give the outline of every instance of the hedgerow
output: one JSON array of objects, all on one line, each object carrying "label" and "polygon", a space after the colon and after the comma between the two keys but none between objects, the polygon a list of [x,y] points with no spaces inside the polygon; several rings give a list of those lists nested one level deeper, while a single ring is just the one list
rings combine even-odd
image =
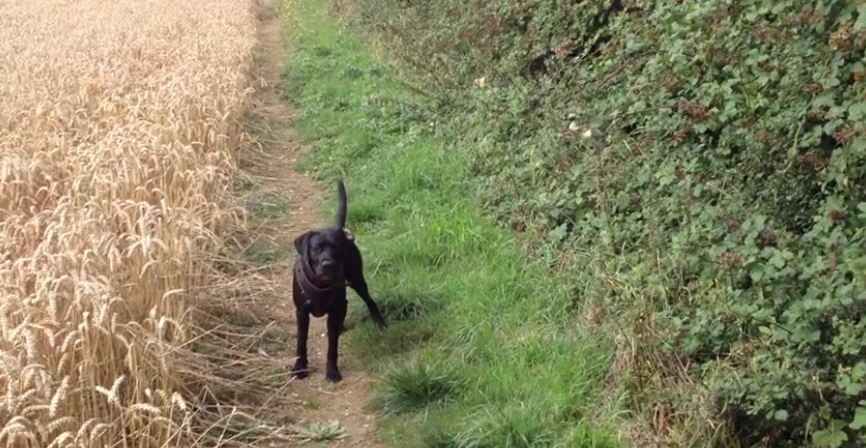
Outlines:
[{"label": "hedgerow", "polygon": [[354,24],[388,41],[387,50],[398,59],[406,81],[427,97],[444,128],[472,152],[473,170],[486,184],[487,209],[534,242],[535,254],[567,263],[584,281],[576,309],[592,313],[619,329],[633,347],[621,374],[646,427],[668,441],[689,443],[712,434],[718,444],[839,447],[866,443],[866,90],[866,8],[853,1],[697,1],[373,0],[341,3]]}]

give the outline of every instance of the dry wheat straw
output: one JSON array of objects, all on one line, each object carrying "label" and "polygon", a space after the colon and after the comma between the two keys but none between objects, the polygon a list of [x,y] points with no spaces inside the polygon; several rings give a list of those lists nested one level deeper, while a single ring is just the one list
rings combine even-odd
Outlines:
[{"label": "dry wheat straw", "polygon": [[251,0],[163,0],[77,1],[32,0],[0,2],[0,349],[0,445],[21,447],[112,446],[132,447],[186,445],[179,441],[201,439],[189,423],[197,399],[184,384],[183,373],[195,370],[184,347],[195,335],[190,309],[202,298],[196,294],[209,280],[221,237],[236,216],[228,206],[228,187],[242,139],[241,118],[249,102],[256,23]]}]

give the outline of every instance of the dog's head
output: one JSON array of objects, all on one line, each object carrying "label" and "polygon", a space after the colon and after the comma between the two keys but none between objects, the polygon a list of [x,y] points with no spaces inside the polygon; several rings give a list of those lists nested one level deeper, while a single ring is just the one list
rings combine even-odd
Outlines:
[{"label": "dog's head", "polygon": [[308,231],[295,239],[294,244],[303,261],[309,268],[315,282],[322,286],[330,285],[332,281],[341,279],[343,275],[343,262],[344,250],[347,239],[347,233],[340,229],[333,228]]}]

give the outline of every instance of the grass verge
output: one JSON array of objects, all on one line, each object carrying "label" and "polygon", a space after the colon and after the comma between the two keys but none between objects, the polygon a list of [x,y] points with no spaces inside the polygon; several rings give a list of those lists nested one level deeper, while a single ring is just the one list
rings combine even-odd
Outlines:
[{"label": "grass verge", "polygon": [[[344,175],[349,191],[349,223],[365,256],[368,281],[391,325],[383,334],[365,324],[350,333],[348,350],[363,357],[379,377],[374,404],[384,413],[382,438],[393,446],[468,447],[549,446],[620,446],[614,435],[616,389],[605,382],[613,357],[613,343],[573,320],[577,284],[527,257],[513,235],[479,213],[475,206],[477,186],[468,170],[468,154],[440,139],[408,91],[390,78],[382,62],[327,14],[326,2],[319,0],[284,0],[282,6],[291,32],[292,54],[285,71],[286,96],[301,110],[296,125],[301,135],[315,146],[305,164],[328,181]],[[350,326],[367,318],[359,301],[353,301]]]}]

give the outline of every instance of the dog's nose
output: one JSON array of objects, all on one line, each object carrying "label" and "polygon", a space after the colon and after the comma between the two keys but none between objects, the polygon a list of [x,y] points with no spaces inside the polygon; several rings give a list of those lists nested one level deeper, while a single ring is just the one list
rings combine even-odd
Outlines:
[{"label": "dog's nose", "polygon": [[334,261],[332,260],[324,260],[321,262],[321,266],[326,268],[334,265]]}]

